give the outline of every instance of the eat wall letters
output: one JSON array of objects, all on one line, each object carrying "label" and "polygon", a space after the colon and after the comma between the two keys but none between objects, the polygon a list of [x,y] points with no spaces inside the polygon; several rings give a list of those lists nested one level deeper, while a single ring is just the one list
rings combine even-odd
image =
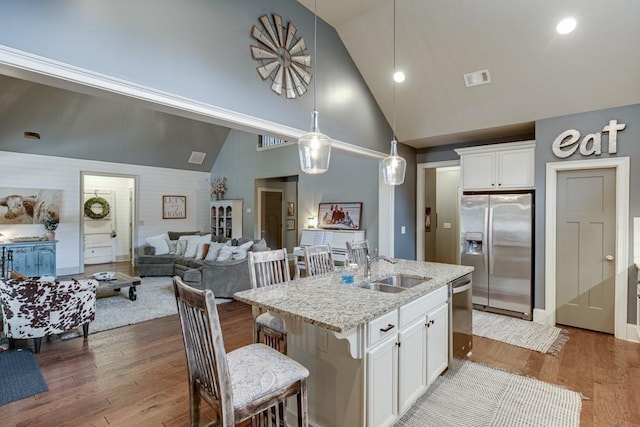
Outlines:
[{"label": "eat wall letters", "polygon": [[[579,144],[580,132],[574,129],[569,129],[559,134],[553,142],[552,147],[553,154],[559,158],[566,158],[572,155],[579,149],[580,154],[584,156],[597,155],[602,155],[602,134],[598,132],[586,135]],[[614,154],[617,152],[617,132],[625,129],[626,124],[618,124],[617,120],[613,119],[606,125],[602,128],[602,133],[608,133],[608,154]]]}]

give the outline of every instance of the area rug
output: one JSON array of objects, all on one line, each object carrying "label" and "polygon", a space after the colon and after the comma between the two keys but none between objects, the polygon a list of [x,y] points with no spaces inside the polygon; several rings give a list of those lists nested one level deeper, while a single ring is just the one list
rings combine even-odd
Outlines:
[{"label": "area rug", "polygon": [[38,365],[32,352],[28,350],[15,350],[0,352],[0,405],[2,405],[47,391],[48,388],[41,373]]},{"label": "area rug", "polygon": [[[96,319],[89,324],[89,334],[150,320],[178,313],[172,285],[172,278],[168,276],[159,277],[148,277],[142,278],[142,283],[136,287],[137,291],[137,301],[131,301],[128,297],[128,287],[123,288],[115,296],[113,291],[98,291],[98,298],[96,302]],[[60,334],[60,339],[74,338],[82,335],[82,327]],[[233,300],[229,299],[216,298],[216,304],[226,303]]]},{"label": "area rug", "polygon": [[560,351],[568,339],[566,331],[553,326],[544,325],[539,323],[488,312],[473,310],[473,334],[516,346],[525,348],[543,353],[548,353],[555,354]]},{"label": "area rug", "polygon": [[567,427],[579,425],[582,395],[570,390],[531,378],[507,372],[472,362],[456,360],[452,369],[437,379],[428,390],[395,425],[399,427],[455,426],[459,427],[506,426],[526,426]]}]

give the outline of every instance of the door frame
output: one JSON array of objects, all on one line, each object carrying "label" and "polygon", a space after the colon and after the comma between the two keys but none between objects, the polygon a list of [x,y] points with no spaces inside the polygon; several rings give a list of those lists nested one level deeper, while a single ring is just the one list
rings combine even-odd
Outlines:
[{"label": "door frame", "polygon": [[130,240],[131,266],[135,265],[136,261],[136,251],[135,251],[138,233],[138,211],[139,177],[135,175],[114,173],[83,171],[80,171],[79,226],[80,233],[79,246],[79,263],[80,273],[84,273],[84,210],[85,176],[98,176],[129,179],[133,179],[133,189],[132,193],[133,197],[130,201],[130,208],[131,213],[130,222]]},{"label": "door frame", "polygon": [[[417,164],[416,177],[416,260],[424,261],[425,253],[425,246],[424,235],[425,231],[424,216],[425,204],[424,195],[425,189],[426,169],[435,168],[455,166],[460,166],[460,160],[450,160],[448,161],[430,162]],[[458,192],[458,198],[460,199],[462,191],[461,184],[460,187],[461,191]],[[458,224],[460,219],[459,217],[460,211],[458,208]]]},{"label": "door frame", "polygon": [[557,195],[557,176],[560,171],[613,168],[616,175],[616,204],[615,259],[614,336],[619,339],[627,339],[627,332],[628,254],[630,157],[610,158],[555,162],[546,163],[545,232],[545,324],[556,325],[556,241],[557,225],[556,221]]},{"label": "door frame", "polygon": [[262,205],[262,192],[277,192],[281,193],[282,197],[282,203],[281,210],[283,211],[281,229],[281,241],[286,249],[286,223],[285,225],[286,216],[284,210],[285,197],[284,196],[285,193],[283,189],[275,188],[263,187],[261,186],[257,188],[257,203],[256,201],[257,211],[255,217],[254,239],[261,239],[262,218],[261,218],[263,206]]}]

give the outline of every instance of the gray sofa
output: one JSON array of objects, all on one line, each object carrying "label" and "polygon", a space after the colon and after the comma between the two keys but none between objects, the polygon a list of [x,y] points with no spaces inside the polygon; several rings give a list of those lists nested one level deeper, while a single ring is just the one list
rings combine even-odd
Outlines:
[{"label": "gray sofa", "polygon": [[[211,289],[216,297],[223,298],[233,298],[234,292],[251,289],[247,259],[222,261],[207,261],[170,254],[166,255],[155,255],[154,247],[148,245],[143,247],[143,253],[138,258],[138,273],[141,277],[156,276],[171,276],[178,275],[188,284],[199,289]],[[168,232],[169,240],[176,240],[183,235],[203,234],[198,232]],[[234,246],[240,245],[252,239],[246,238],[233,239]],[[222,237],[213,237],[211,241],[225,242],[230,239]],[[259,246],[259,250],[268,250],[267,246]],[[257,243],[261,241],[253,241]]]}]

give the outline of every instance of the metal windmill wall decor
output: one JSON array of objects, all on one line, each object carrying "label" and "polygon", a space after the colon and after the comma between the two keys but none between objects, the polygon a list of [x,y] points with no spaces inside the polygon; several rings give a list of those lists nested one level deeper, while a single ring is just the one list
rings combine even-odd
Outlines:
[{"label": "metal windmill wall decor", "polygon": [[271,81],[271,88],[278,96],[284,92],[287,99],[292,99],[302,96],[306,91],[312,77],[311,66],[311,55],[305,53],[307,47],[303,37],[297,36],[297,29],[291,21],[285,25],[281,16],[273,13],[271,19],[266,15],[261,16],[258,20],[260,24],[260,28],[254,24],[251,31],[252,38],[259,42],[258,46],[251,45],[252,58],[259,62],[260,66],[256,68],[258,74],[262,79]]}]

